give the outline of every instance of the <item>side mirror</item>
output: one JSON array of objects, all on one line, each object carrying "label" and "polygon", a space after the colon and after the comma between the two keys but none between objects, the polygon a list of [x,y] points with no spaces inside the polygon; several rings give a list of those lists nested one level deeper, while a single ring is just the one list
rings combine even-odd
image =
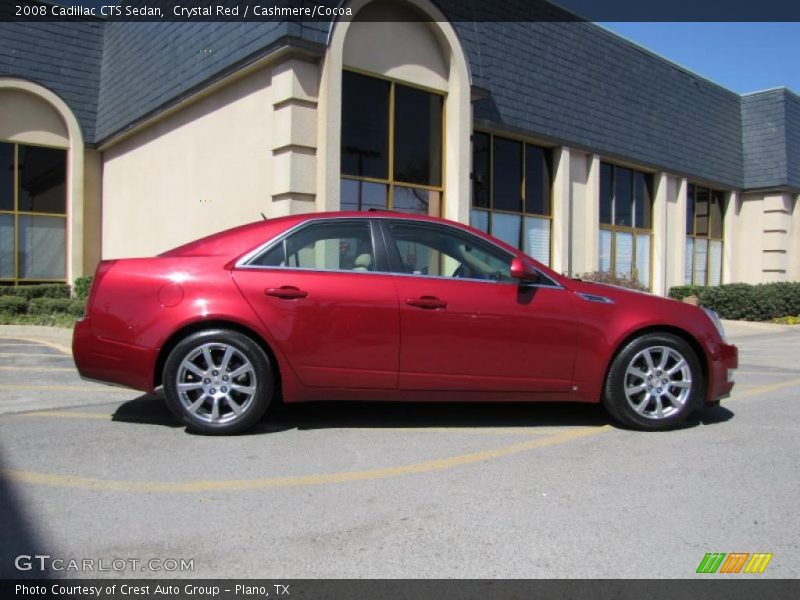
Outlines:
[{"label": "side mirror", "polygon": [[511,263],[510,272],[511,277],[523,281],[534,282],[539,280],[540,274],[530,263],[519,258],[514,258]]}]

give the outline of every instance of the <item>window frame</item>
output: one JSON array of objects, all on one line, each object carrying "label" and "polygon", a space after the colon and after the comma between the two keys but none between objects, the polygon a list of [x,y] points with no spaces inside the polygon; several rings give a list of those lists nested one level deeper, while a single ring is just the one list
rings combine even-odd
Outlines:
[{"label": "window frame", "polygon": [[[14,267],[14,277],[0,277],[0,290],[5,286],[14,286],[47,283],[68,283],[68,271],[69,207],[68,189],[69,177],[68,169],[69,161],[69,150],[65,148],[44,144],[23,143],[4,139],[0,139],[0,143],[7,144],[13,146],[13,205],[11,210],[0,209],[0,215],[10,215],[13,220],[13,240],[12,247]],[[19,146],[45,148],[64,152],[64,163],[65,167],[64,176],[65,187],[64,208],[64,213],[25,211],[19,210],[19,175]],[[65,243],[64,248],[64,278],[26,278],[20,277],[20,216],[60,218],[64,220]]]},{"label": "window frame", "polygon": [[[549,220],[549,228],[548,263],[544,265],[548,267],[552,265],[554,248],[553,219],[554,200],[553,195],[554,180],[553,157],[553,148],[536,142],[522,136],[498,132],[478,127],[473,129],[471,140],[470,198],[469,202],[470,218],[470,226],[477,227],[472,222],[471,216],[473,212],[481,212],[486,214],[488,218],[488,230],[487,235],[492,235],[492,216],[496,214],[520,217],[518,249],[524,253],[525,217]],[[522,168],[520,189],[521,211],[514,211],[494,208],[494,167],[495,145],[494,141],[496,137],[522,144],[520,162]],[[527,212],[527,156],[526,151],[528,145],[541,149],[546,153],[550,177],[549,214]],[[489,204],[487,208],[474,205],[474,139],[476,133],[489,136],[488,177],[487,187]],[[535,258],[531,257],[538,262],[542,262]]]},{"label": "window frame", "polygon": [[376,220],[382,231],[385,242],[392,275],[459,282],[477,282],[487,284],[498,284],[529,287],[564,288],[561,284],[555,281],[545,273],[537,269],[540,276],[540,283],[521,282],[513,279],[507,281],[505,280],[479,278],[457,277],[416,273],[408,273],[403,267],[403,262],[397,247],[397,242],[389,229],[393,223],[397,223],[430,229],[474,241],[475,246],[484,248],[486,252],[500,254],[510,262],[517,256],[491,240],[459,228],[444,224],[420,220],[404,219],[385,217]]},{"label": "window frame", "polygon": [[[235,263],[234,269],[304,272],[344,273],[370,275],[386,275],[391,274],[383,235],[372,218],[364,217],[337,217],[322,217],[309,219],[295,225],[250,251]],[[258,258],[272,251],[276,246],[281,245],[291,236],[300,233],[307,228],[334,222],[339,224],[356,223],[366,223],[369,228],[375,263],[374,271],[364,271],[299,267],[288,265],[282,267],[278,266],[263,265],[254,263]]]},{"label": "window frame", "polygon": [[[617,233],[630,234],[632,238],[631,259],[631,272],[627,275],[642,284],[638,276],[637,260],[637,237],[642,236],[647,236],[649,241],[648,263],[648,290],[653,290],[653,189],[654,185],[653,174],[628,166],[605,161],[600,161],[600,192],[598,198],[598,219],[599,231],[607,231],[611,232],[610,263],[610,273],[617,277],[616,257]],[[616,218],[616,191],[617,169],[625,169],[631,172],[631,226],[618,225],[614,222]],[[648,192],[650,204],[650,228],[637,227],[635,223],[636,211],[636,174],[642,174],[645,178],[645,187],[649,182]],[[601,222],[602,184],[602,171],[603,165],[611,166],[611,212],[610,217],[611,223],[605,223]],[[603,241],[601,232],[598,237],[598,270],[600,270],[600,245]]]},{"label": "window frame", "polygon": [[[692,233],[685,233],[685,240],[692,239],[691,274],[690,281],[686,284],[684,262],[684,285],[695,286],[712,286],[709,282],[711,270],[711,242],[720,242],[719,279],[719,286],[724,283],[723,278],[725,259],[725,222],[728,205],[728,191],[714,188],[705,185],[693,183],[687,183],[686,196],[687,214],[689,209],[690,188],[694,189],[692,211]],[[708,214],[707,235],[697,235],[697,220],[698,216],[697,203],[697,188],[705,190],[708,194]],[[695,258],[697,250],[697,240],[703,240],[707,242],[706,257],[705,283],[697,283],[696,263]],[[714,194],[719,194],[721,198],[721,210],[720,237],[713,236],[711,220],[712,215],[711,200]]]},{"label": "window frame", "polygon": [[[340,165],[339,181],[344,179],[352,181],[385,185],[387,189],[386,194],[386,210],[394,210],[394,188],[399,187],[431,191],[439,193],[439,211],[435,214],[428,213],[428,216],[441,217],[445,212],[446,164],[446,123],[447,119],[446,106],[447,94],[439,90],[372,72],[352,67],[343,67],[342,71],[385,81],[390,84],[388,106],[388,134],[387,179],[354,175],[342,173]],[[421,91],[441,97],[442,101],[441,130],[441,153],[440,157],[441,171],[441,184],[437,186],[405,182],[394,179],[395,141],[395,98],[397,85],[403,86]],[[341,182],[340,184],[340,208],[341,206]],[[338,152],[341,153],[341,144]],[[364,210],[358,206],[359,211]]]}]

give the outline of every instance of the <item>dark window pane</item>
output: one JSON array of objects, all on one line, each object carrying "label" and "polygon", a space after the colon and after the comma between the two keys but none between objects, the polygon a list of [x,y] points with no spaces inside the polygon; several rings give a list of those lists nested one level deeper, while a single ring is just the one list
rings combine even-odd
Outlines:
[{"label": "dark window pane", "polygon": [[0,143],[0,210],[6,210],[10,211],[14,209],[14,145],[7,143]]},{"label": "dark window pane", "polygon": [[551,183],[549,163],[549,150],[527,144],[525,150],[525,212],[546,215],[551,215]]},{"label": "dark window pane", "polygon": [[606,163],[601,163],[600,182],[600,222],[606,224],[612,224],[613,183],[613,167]]},{"label": "dark window pane", "polygon": [[492,217],[491,230],[491,235],[516,248],[521,248],[521,239],[522,233],[521,229],[522,223],[522,217],[519,215],[513,215],[501,213],[494,213]]},{"label": "dark window pane", "polygon": [[488,211],[478,210],[472,210],[470,216],[470,225],[475,228],[487,233],[489,232],[490,213]]},{"label": "dark window pane", "polygon": [[55,213],[66,214],[66,151],[55,149],[18,145],[19,191],[18,202],[20,211]]},{"label": "dark window pane", "polygon": [[694,235],[695,196],[696,194],[696,190],[695,186],[691,184],[687,186],[686,224],[686,235]]},{"label": "dark window pane", "polygon": [[19,215],[19,279],[44,280],[61,279],[65,278],[66,260],[66,219],[62,217],[57,217],[26,215]]},{"label": "dark window pane", "polygon": [[400,85],[395,85],[394,122],[394,142],[395,146],[394,161],[394,179],[398,181],[436,186],[441,185],[442,147],[442,130],[443,96]]},{"label": "dark window pane", "polygon": [[395,186],[393,190],[393,201],[392,210],[400,212],[433,216],[440,216],[440,202],[441,194],[437,191],[419,188],[414,188]]},{"label": "dark window pane", "polygon": [[14,216],[10,214],[0,214],[0,279],[4,278],[7,279],[15,277],[14,238]]},{"label": "dark window pane", "polygon": [[638,228],[651,229],[651,208],[652,204],[651,187],[651,177],[643,173],[636,172],[634,175],[634,203],[635,209],[634,222],[634,226]]},{"label": "dark window pane", "polygon": [[710,196],[708,188],[697,187],[695,191],[695,235],[700,236],[708,236],[709,230],[709,206]]},{"label": "dark window pane", "polygon": [[493,200],[495,209],[519,212],[522,210],[522,143],[498,137],[494,137],[493,176]]},{"label": "dark window pane", "polygon": [[712,191],[711,195],[710,216],[710,237],[718,239],[722,239],[723,235],[723,221],[725,197],[724,192],[718,191]]},{"label": "dark window pane", "polygon": [[490,147],[490,135],[477,132],[473,134],[473,160],[472,183],[472,203],[474,207],[489,208]]},{"label": "dark window pane", "polygon": [[340,188],[341,210],[346,211],[365,211],[371,208],[382,209],[387,209],[387,185],[378,183],[368,182],[346,179],[342,178]]},{"label": "dark window pane", "polygon": [[345,71],[342,75],[342,132],[341,165],[342,173],[352,175],[384,179],[388,177],[388,138],[389,96],[390,84],[386,81]]},{"label": "dark window pane", "polygon": [[615,172],[614,216],[614,224],[618,226],[632,226],[632,208],[633,190],[632,171],[626,168],[616,167]]}]

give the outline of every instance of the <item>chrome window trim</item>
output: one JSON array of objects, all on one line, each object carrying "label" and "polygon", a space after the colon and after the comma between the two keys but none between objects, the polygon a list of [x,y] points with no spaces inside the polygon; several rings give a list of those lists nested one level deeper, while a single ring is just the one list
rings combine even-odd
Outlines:
[{"label": "chrome window trim", "polygon": [[537,269],[540,276],[547,280],[550,284],[533,284],[522,281],[503,281],[468,278],[459,278],[409,273],[397,273],[390,271],[361,271],[330,269],[317,269],[286,266],[278,267],[248,264],[262,253],[269,251],[295,232],[313,223],[337,220],[364,220],[368,222],[375,219],[392,219],[412,223],[422,223],[437,226],[451,227],[464,234],[478,237],[479,240],[490,244],[505,254],[515,258],[513,254],[491,240],[476,236],[472,233],[445,223],[430,222],[413,219],[404,219],[399,212],[397,215],[378,215],[366,214],[362,216],[341,216],[311,217],[291,227],[274,238],[264,243],[247,253],[235,263],[234,269],[261,270],[268,270],[300,272],[354,273],[374,275],[415,277],[456,281],[467,281],[496,284],[506,284],[536,288],[564,289],[564,286],[555,281]]},{"label": "chrome window trim", "polygon": [[[368,218],[364,217],[320,217],[309,219],[298,223],[274,238],[262,244],[239,259],[234,266],[234,268],[248,268],[252,269],[263,268],[271,268],[301,270],[301,268],[295,267],[270,267],[259,265],[253,265],[247,264],[263,252],[267,252],[297,231],[316,222],[323,222],[331,220],[365,220],[369,223]],[[347,270],[319,269],[313,270],[326,271],[343,272]]]},{"label": "chrome window trim", "polygon": [[[496,285],[498,284],[509,285],[532,288],[565,289],[563,286],[555,282],[548,284],[539,284],[527,283],[523,281],[502,281],[496,280],[428,275],[409,273],[396,273],[388,271],[360,271],[344,269],[322,269],[291,267],[283,267],[252,265],[244,265],[235,268],[245,270],[255,270],[283,272],[338,273],[365,275],[377,275],[389,277],[413,277],[427,279],[434,279],[455,282],[471,282]],[[543,275],[548,281],[552,281],[544,275]]]}]

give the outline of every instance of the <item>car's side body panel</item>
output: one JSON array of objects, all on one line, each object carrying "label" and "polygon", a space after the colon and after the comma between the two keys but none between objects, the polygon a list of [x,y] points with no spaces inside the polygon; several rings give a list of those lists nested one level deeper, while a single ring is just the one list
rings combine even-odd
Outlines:
[{"label": "car's side body panel", "polygon": [[[397,294],[390,275],[366,272],[320,271],[259,268],[238,268],[232,273],[235,282],[283,354],[289,357],[293,368],[304,385],[319,388],[395,389],[397,385],[400,333]],[[267,295],[266,291],[280,288],[297,290],[303,297],[285,298]]]},{"label": "car's side body panel", "polygon": [[604,285],[571,280],[568,284],[576,297],[579,326],[576,377],[576,392],[588,401],[600,401],[607,371],[616,353],[626,341],[643,332],[652,330],[669,331],[679,334],[701,352],[700,361],[708,367],[706,399],[710,402],[730,392],[732,385],[727,382],[727,370],[737,367],[735,347],[724,343],[709,318],[694,306],[672,300]]},{"label": "car's side body panel", "polygon": [[[576,323],[571,295],[560,287],[525,287],[513,283],[478,281],[398,275],[395,279],[400,299],[402,346],[400,354],[400,388],[404,390],[452,390],[538,392],[564,392],[571,388],[576,347]],[[447,304],[443,309],[428,309],[409,304],[408,300],[434,296]]]}]

